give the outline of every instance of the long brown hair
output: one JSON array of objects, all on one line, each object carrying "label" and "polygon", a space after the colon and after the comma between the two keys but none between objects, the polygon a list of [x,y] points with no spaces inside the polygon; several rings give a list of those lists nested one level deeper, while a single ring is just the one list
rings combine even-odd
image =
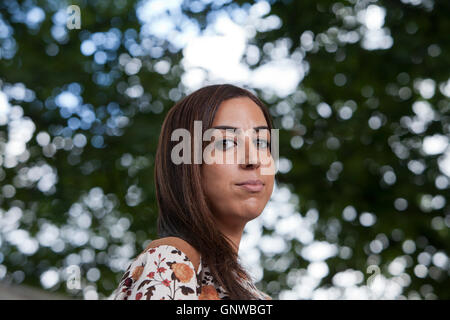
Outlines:
[{"label": "long brown hair", "polygon": [[171,135],[174,130],[180,128],[187,129],[194,138],[194,121],[202,121],[202,138],[204,132],[211,127],[217,110],[222,102],[229,99],[240,97],[247,97],[254,101],[261,109],[267,122],[269,129],[273,129],[273,122],[267,107],[250,91],[228,84],[206,86],[190,94],[179,101],[169,110],[163,123],[157,149],[155,161],[155,175],[156,193],[159,209],[158,224],[157,228],[159,237],[179,237],[191,244],[201,255],[202,261],[207,264],[214,279],[224,288],[231,299],[255,299],[251,292],[245,289],[234,275],[239,275],[251,279],[248,274],[238,261],[238,255],[233,249],[229,239],[218,229],[206,200],[201,181],[201,164],[195,164],[193,160],[190,164],[174,164],[171,158],[171,150],[177,142],[171,141]]}]

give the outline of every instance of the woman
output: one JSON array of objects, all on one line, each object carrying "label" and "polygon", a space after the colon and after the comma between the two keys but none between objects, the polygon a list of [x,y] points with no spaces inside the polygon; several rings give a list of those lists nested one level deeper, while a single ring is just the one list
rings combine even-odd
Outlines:
[{"label": "woman", "polygon": [[[238,261],[239,244],[246,223],[259,216],[270,198],[274,183],[274,170],[274,161],[270,151],[272,121],[268,110],[262,102],[250,92],[232,85],[212,85],[200,89],[185,97],[170,109],[163,123],[155,160],[155,172],[156,194],[159,207],[158,226],[159,239],[154,241],[130,264],[114,294],[114,299],[265,299],[272,299],[257,289],[250,277]],[[182,149],[174,134],[176,130],[190,134],[182,142],[193,142],[189,138],[194,136],[194,143],[184,144],[189,147]],[[180,163],[180,156],[185,160]]]}]

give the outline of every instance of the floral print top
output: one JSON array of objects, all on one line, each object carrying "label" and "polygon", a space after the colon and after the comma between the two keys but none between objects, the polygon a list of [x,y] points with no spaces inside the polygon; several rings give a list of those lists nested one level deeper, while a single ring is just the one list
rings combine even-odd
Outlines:
[{"label": "floral print top", "polygon": [[[135,260],[131,262],[124,274],[117,289],[113,292],[111,296],[113,300],[139,300],[143,299],[150,300],[211,300],[230,299],[226,291],[221,287],[217,285],[212,276],[207,265],[203,263],[200,256],[200,262],[197,273],[192,263],[184,253],[175,247],[170,245],[161,245],[148,249],[141,253]],[[258,299],[271,299],[271,297],[257,289],[255,285],[248,279],[241,278],[245,287],[257,295]]]}]

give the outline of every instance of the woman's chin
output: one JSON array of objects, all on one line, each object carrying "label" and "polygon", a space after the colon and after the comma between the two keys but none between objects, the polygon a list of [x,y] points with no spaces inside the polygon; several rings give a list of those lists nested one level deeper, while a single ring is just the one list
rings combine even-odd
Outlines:
[{"label": "woman's chin", "polygon": [[242,208],[242,210],[240,216],[244,217],[249,221],[259,217],[261,215],[262,211],[262,210],[259,206],[257,207],[247,207]]}]

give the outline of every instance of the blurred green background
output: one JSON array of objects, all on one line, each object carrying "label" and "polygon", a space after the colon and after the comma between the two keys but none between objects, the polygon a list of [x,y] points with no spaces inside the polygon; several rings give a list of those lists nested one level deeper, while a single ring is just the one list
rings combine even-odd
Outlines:
[{"label": "blurred green background", "polygon": [[[155,237],[157,212],[153,174],[154,157],[162,121],[170,106],[187,94],[206,84],[229,83],[252,89],[268,106],[280,131],[279,183],[262,215],[248,224],[240,248],[241,261],[251,270],[258,287],[276,299],[449,299],[450,206],[449,202],[450,170],[450,1],[424,0],[378,1],[285,0],[251,1],[116,0],[112,1],[0,0],[0,282],[7,285],[33,287],[74,299],[107,299],[116,287],[128,263]],[[67,284],[73,267],[79,267],[80,288],[68,289]],[[79,21],[69,5],[78,5],[81,15],[80,28],[71,28]]]}]

